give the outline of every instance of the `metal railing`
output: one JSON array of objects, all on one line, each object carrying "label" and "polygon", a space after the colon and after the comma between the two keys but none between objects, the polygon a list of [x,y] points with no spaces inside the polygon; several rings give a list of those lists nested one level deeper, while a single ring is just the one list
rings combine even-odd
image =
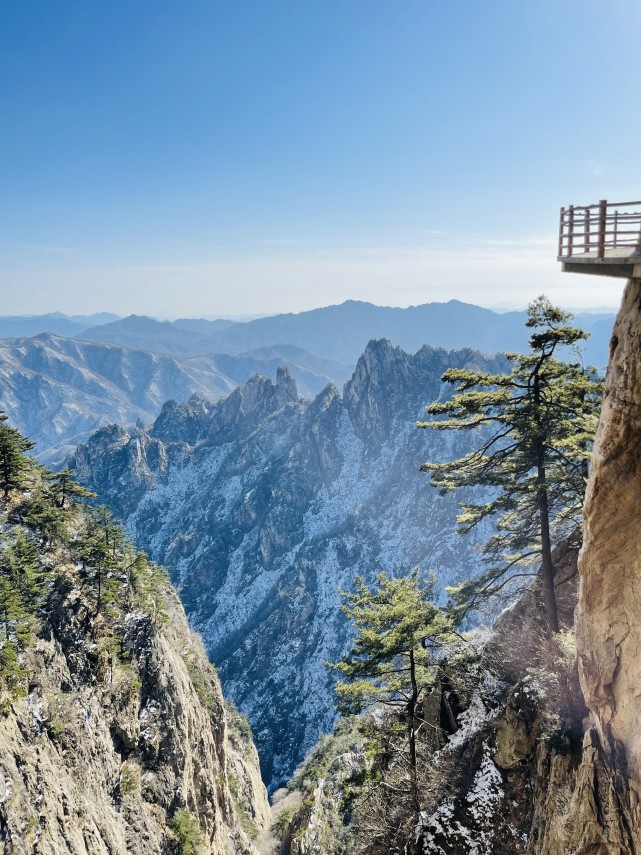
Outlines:
[{"label": "metal railing", "polygon": [[603,259],[608,250],[629,248],[629,255],[641,250],[641,210],[628,210],[635,206],[641,206],[641,202],[609,203],[603,199],[599,203],[588,206],[571,206],[560,210],[560,218],[558,256],[565,258],[594,252],[596,258]]}]

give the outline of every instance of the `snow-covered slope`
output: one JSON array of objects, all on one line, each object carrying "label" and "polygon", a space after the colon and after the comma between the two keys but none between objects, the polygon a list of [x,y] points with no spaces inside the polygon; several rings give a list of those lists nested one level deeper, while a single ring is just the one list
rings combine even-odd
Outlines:
[{"label": "snow-covered slope", "polygon": [[[331,379],[346,377],[346,367],[319,359],[299,348],[287,347],[231,356],[216,354],[184,359],[111,343],[78,341],[46,333],[34,337],[0,340],[0,409],[7,412],[13,425],[36,442],[36,453],[44,462],[56,465],[102,425],[114,422],[128,424],[141,420],[148,424],[156,418],[164,402],[171,398],[182,402],[196,392],[212,399],[223,397],[258,370],[274,377],[279,364],[288,363],[306,396],[314,395]],[[190,331],[181,330],[181,335],[190,336]]]},{"label": "snow-covered slope", "polygon": [[160,355],[110,344],[81,342],[47,333],[30,338],[0,340],[0,408],[8,414],[13,425],[36,442],[36,454],[47,463],[61,462],[81,441],[108,422],[133,423],[139,419],[147,423],[155,418],[164,402],[170,398],[184,400],[197,391],[211,398],[227,395],[236,385],[223,375],[212,370],[190,369],[171,356]]},{"label": "snow-covered slope", "polygon": [[139,547],[170,568],[192,623],[200,630],[213,661],[218,665],[225,690],[250,717],[266,778],[274,785],[286,779],[320,733],[330,728],[333,718],[332,675],[322,663],[340,658],[348,643],[348,628],[340,612],[340,588],[349,589],[359,574],[371,582],[380,570],[403,575],[419,564],[425,574],[435,572],[440,588],[472,573],[476,563],[473,540],[455,535],[456,506],[453,497],[440,497],[418,470],[421,462],[462,454],[475,438],[416,430],[425,406],[445,392],[439,378],[448,367],[476,364],[496,371],[502,361],[488,359],[469,349],[453,352],[424,347],[412,356],[386,341],[370,342],[343,394],[330,385],[309,403],[301,400],[289,371],[280,369],[275,383],[259,375],[215,405],[195,399],[182,406],[168,403],[149,432],[106,427],[75,452],[77,474],[122,516]]}]

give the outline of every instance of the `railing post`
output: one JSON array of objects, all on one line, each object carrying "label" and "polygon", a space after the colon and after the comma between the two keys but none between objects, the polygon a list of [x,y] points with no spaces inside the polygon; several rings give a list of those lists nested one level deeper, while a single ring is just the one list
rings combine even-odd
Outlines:
[{"label": "railing post", "polygon": [[[615,210],[614,215],[613,241],[613,248],[617,248],[617,243],[618,221],[618,210]],[[625,224],[625,219],[624,222]]]},{"label": "railing post", "polygon": [[590,251],[590,210],[587,206],[585,210],[584,233],[584,252],[587,253]]},{"label": "railing post", "polygon": [[565,207],[561,207],[560,211],[559,232],[558,254],[559,258],[563,256],[563,249],[564,227]]},{"label": "railing post", "polygon": [[568,256],[572,256],[573,252],[574,226],[574,206],[569,206],[569,221],[568,244]]},{"label": "railing post", "polygon": [[598,245],[597,256],[599,258],[604,258],[605,252],[605,238],[606,222],[607,200],[600,200],[599,205]]}]

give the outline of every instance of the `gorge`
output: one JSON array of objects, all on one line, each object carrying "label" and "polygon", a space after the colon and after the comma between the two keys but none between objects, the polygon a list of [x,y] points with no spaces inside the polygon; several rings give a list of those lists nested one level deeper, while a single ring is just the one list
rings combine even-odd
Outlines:
[{"label": "gorge", "polygon": [[[123,516],[138,545],[169,565],[193,624],[199,629],[230,693],[251,716],[265,776],[273,789],[286,781],[302,756],[332,724],[331,685],[322,661],[336,658],[349,642],[336,591],[360,574],[370,581],[378,568],[402,573],[415,564],[436,572],[440,588],[474,568],[474,538],[464,543],[454,532],[455,503],[436,495],[417,471],[419,462],[465,451],[459,437],[429,448],[415,426],[426,404],[444,394],[438,377],[450,366],[502,367],[501,357],[490,360],[471,350],[448,352],[425,347],[412,356],[384,341],[369,344],[343,394],[328,386],[312,402],[302,400],[288,370],[280,368],[275,381],[257,376],[215,404],[197,396],[183,404],[167,403],[151,428],[103,427],[74,456],[75,471]],[[631,279],[614,330],[603,412],[596,441],[586,504],[585,542],[579,558],[580,583],[577,595],[575,545],[560,561],[562,627],[570,638],[576,601],[576,667],[572,646],[552,652],[542,637],[538,598],[530,592],[498,619],[492,638],[480,641],[480,660],[434,693],[433,787],[417,829],[404,840],[406,854],[453,855],[463,852],[630,855],[638,851],[638,745],[636,726],[638,572],[636,522],[640,474],[637,370],[641,351],[641,284]],[[361,851],[339,811],[339,793],[361,762],[357,740],[343,744],[330,764],[312,760],[323,774],[308,771],[292,785],[302,789],[279,844],[267,833],[271,819],[250,735],[232,708],[223,704],[215,676],[209,676],[207,712],[190,668],[210,673],[174,595],[167,591],[168,629],[155,630],[140,614],[128,620],[123,642],[139,674],[133,693],[117,697],[89,638],[77,648],[86,614],[83,589],[73,584],[55,602],[29,659],[29,691],[3,720],[0,747],[5,787],[0,809],[0,828],[8,852],[27,853],[38,843],[56,852],[115,854],[145,839],[142,851],[163,852],[178,778],[182,796],[206,831],[210,853],[254,852],[253,836],[260,851],[312,855]],[[118,779],[141,763],[141,796],[118,794]],[[42,561],[57,561],[73,579],[73,567],[63,551]],[[150,756],[147,744],[155,732],[167,749]],[[559,679],[566,680],[567,704],[556,708]],[[87,775],[98,776],[91,791],[76,789]],[[121,691],[132,679],[125,670],[116,682]],[[442,709],[449,708],[450,724],[444,730]],[[185,771],[199,768],[198,783]],[[456,691],[458,708],[447,698]]]}]

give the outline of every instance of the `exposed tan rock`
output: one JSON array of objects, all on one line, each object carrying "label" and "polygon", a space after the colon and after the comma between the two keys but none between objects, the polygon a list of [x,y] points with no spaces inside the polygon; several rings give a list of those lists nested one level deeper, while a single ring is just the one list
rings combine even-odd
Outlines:
[{"label": "exposed tan rock", "polygon": [[513,769],[531,757],[538,737],[540,733],[540,726],[531,704],[524,702],[524,692],[523,687],[517,686],[508,693],[504,716],[499,721],[496,729],[495,740],[496,749],[493,760],[503,770]]},{"label": "exposed tan rock", "polygon": [[529,835],[528,853],[533,855],[632,855],[636,852],[627,802],[628,791],[624,777],[615,772],[608,757],[602,750],[598,734],[594,728],[589,728],[584,737],[581,754],[577,758],[569,743],[552,748],[544,743],[539,744],[536,757],[536,771],[533,781],[534,816]]},{"label": "exposed tan rock", "polygon": [[580,559],[580,588],[576,622],[578,655],[581,685],[605,753],[610,762],[624,762],[628,772],[619,768],[629,786],[629,819],[635,851],[641,850],[641,813],[638,802],[641,789],[641,384],[641,279],[628,282],[612,336],[603,408],[597,434],[586,502],[584,544]]},{"label": "exposed tan rock", "polygon": [[[144,613],[132,613],[126,620],[124,643],[130,664],[115,663],[113,673],[88,629],[92,622],[78,589],[62,594],[58,606],[43,624],[29,663],[30,695],[13,703],[11,710],[0,719],[0,839],[7,855],[126,855],[163,855],[172,851],[170,821],[177,808],[186,808],[196,816],[207,839],[202,855],[256,855],[246,831],[259,830],[269,823],[270,811],[258,767],[258,759],[248,731],[243,734],[225,710],[219,684],[197,640],[191,634],[176,594],[168,594],[169,621],[158,627]],[[202,674],[202,682],[193,680],[189,672]]]}]

